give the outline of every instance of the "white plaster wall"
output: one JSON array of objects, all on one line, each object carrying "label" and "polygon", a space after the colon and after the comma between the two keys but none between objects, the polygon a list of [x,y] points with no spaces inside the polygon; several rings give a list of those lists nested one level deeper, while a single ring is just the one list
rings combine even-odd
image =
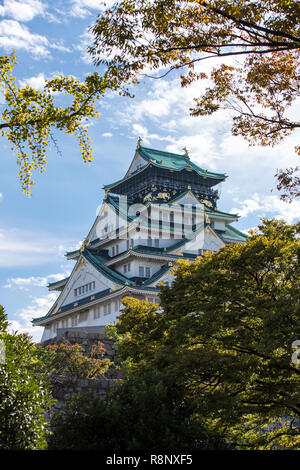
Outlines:
[{"label": "white plaster wall", "polygon": [[147,162],[141,157],[137,154],[129,168],[128,172],[131,173],[132,173],[138,169],[141,168],[147,164]]},{"label": "white plaster wall", "polygon": [[214,220],[214,228],[218,229],[219,230],[225,230],[226,226],[225,228],[225,223],[221,221],[218,221]]},{"label": "white plaster wall", "polygon": [[[151,276],[160,270],[163,265],[166,264],[167,260],[165,262],[161,261],[150,261],[146,259],[141,258],[139,259],[135,259],[131,261],[128,261],[122,263],[114,266],[114,269],[121,274],[124,275],[129,278],[139,276],[139,266],[148,267],[150,267]],[[124,265],[129,263],[130,262],[131,266],[130,267],[130,272],[124,273],[124,268],[123,270]]]},{"label": "white plaster wall", "polygon": [[[100,273],[93,268],[89,263],[85,262],[84,264],[81,264],[80,268],[73,274],[68,282],[64,292],[58,303],[58,308],[73,302],[80,300],[80,299],[104,290],[110,288],[113,284],[113,282],[106,278]],[[95,288],[94,290],[75,297],[74,290],[79,287],[89,283],[90,282],[95,282]]]}]

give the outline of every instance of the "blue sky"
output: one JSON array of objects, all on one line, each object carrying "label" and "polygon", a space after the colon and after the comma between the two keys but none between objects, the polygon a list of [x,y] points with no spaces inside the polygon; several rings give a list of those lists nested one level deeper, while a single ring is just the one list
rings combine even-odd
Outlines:
[{"label": "blue sky", "polygon": [[[222,185],[219,206],[221,210],[238,212],[242,217],[236,227],[245,231],[257,225],[261,216],[280,217],[292,223],[300,218],[300,201],[289,205],[281,202],[275,187],[274,173],[278,169],[298,164],[293,149],[297,142],[295,134],[274,148],[249,147],[241,138],[232,136],[230,130],[230,116],[223,111],[211,117],[191,118],[188,111],[195,96],[199,96],[204,86],[203,82],[181,90],[179,76],[174,73],[163,80],[144,79],[136,90],[134,100],[109,94],[99,103],[100,118],[90,123],[89,131],[94,151],[94,161],[90,164],[83,164],[76,142],[72,137],[58,134],[55,137],[62,155],[58,155],[54,148],[49,150],[47,172],[42,175],[37,175],[32,197],[28,198],[22,193],[17,176],[16,159],[5,139],[0,139],[0,302],[5,308],[13,329],[30,333],[37,342],[41,337],[41,328],[32,328],[30,321],[32,317],[45,315],[57,296],[48,292],[46,284],[67,276],[74,264],[65,260],[64,253],[78,246],[88,233],[103,197],[102,186],[122,177],[134,154],[137,138],[141,135],[146,146],[182,153],[182,148],[187,146],[191,158],[205,168],[227,173],[229,177]],[[42,88],[44,80],[61,73],[82,78],[94,70],[86,50],[89,43],[88,26],[92,24],[100,10],[99,0],[54,0],[50,2],[39,0],[5,0],[0,2],[0,41],[1,55],[17,50],[18,62],[15,72],[20,85],[28,84]],[[290,110],[294,117],[299,119],[299,105]],[[207,72],[213,64],[201,62],[201,69]]]}]

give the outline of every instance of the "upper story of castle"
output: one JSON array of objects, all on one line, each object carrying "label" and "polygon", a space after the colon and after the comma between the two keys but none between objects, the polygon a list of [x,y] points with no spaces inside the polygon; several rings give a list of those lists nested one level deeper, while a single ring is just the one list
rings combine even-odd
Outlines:
[{"label": "upper story of castle", "polygon": [[219,198],[219,193],[216,186],[227,178],[226,174],[220,173],[215,173],[204,169],[191,161],[186,149],[184,149],[184,154],[176,154],[144,147],[140,145],[139,141],[134,157],[124,177],[117,181],[104,186],[106,193],[118,195],[125,195],[131,203],[166,203],[175,199],[187,190],[191,191],[200,203],[204,204],[208,207],[214,209]]}]

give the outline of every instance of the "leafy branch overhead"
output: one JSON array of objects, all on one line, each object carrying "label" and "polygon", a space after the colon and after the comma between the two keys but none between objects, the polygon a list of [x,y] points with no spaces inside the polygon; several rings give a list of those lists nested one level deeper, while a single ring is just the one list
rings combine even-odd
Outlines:
[{"label": "leafy branch overhead", "polygon": [[[33,183],[33,171],[44,172],[47,163],[46,156],[47,149],[50,143],[56,144],[52,132],[56,130],[75,135],[78,141],[83,161],[88,162],[92,160],[92,150],[88,135],[87,125],[88,119],[99,116],[95,107],[97,102],[104,94],[106,89],[116,89],[116,80],[94,73],[86,77],[84,83],[71,76],[67,77],[62,76],[54,78],[46,82],[43,90],[37,90],[28,86],[21,88],[17,86],[13,71],[17,62],[15,54],[11,56],[0,56],[0,80],[5,106],[1,116],[0,129],[1,134],[7,138],[11,145],[12,150],[16,152],[22,189],[27,195],[31,195],[31,187]],[[58,94],[63,94],[71,97],[71,104],[67,106],[58,106],[56,102]]]},{"label": "leafy branch overhead", "polygon": [[[289,114],[291,106],[299,96],[300,85],[299,62],[300,39],[299,35],[300,3],[292,0],[225,1],[183,0],[124,0],[116,3],[99,16],[91,29],[94,39],[90,52],[96,65],[105,65],[109,74],[124,83],[137,83],[149,67],[155,71],[165,67],[167,71],[158,78],[166,76],[171,70],[182,69],[181,86],[188,86],[199,80],[210,78],[211,84],[203,95],[194,99],[195,105],[190,111],[193,116],[209,115],[221,109],[230,109],[233,113],[232,134],[242,136],[252,144],[272,146],[280,142],[300,126]],[[291,174],[278,169],[278,188],[283,191],[283,199],[300,195],[299,178],[293,168]],[[209,59],[221,61],[220,66],[213,68],[209,77],[201,69],[201,62]],[[295,150],[300,154],[300,145]],[[222,62],[223,58],[227,60],[226,64]]]}]

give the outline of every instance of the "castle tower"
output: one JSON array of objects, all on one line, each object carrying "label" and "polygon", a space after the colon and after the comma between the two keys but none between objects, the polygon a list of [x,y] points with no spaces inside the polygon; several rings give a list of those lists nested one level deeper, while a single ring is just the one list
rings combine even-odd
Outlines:
[{"label": "castle tower", "polygon": [[102,206],[90,231],[80,249],[66,254],[67,259],[76,261],[70,277],[48,285],[50,291],[60,291],[58,298],[46,316],[33,320],[33,325],[45,326],[42,341],[55,337],[58,330],[73,328],[97,329],[116,322],[120,311],[122,298],[129,296],[139,299],[159,303],[159,292],[161,283],[172,284],[172,268],[181,259],[193,260],[207,251],[216,251],[229,243],[243,243],[247,237],[230,224],[238,220],[238,215],[222,212],[216,207],[219,196],[217,185],[226,179],[226,175],[207,171],[191,161],[186,149],[180,155],[144,147],[139,139],[136,151],[128,170],[122,179],[105,186],[105,195]]}]

